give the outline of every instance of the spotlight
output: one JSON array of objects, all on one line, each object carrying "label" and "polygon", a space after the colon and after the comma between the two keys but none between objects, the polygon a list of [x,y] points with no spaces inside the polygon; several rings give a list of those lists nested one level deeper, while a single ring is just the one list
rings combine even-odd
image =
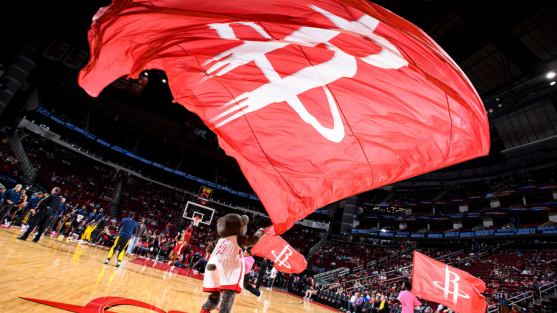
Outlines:
[{"label": "spotlight", "polygon": [[149,76],[149,73],[147,72],[142,73],[146,76]]},{"label": "spotlight", "polygon": [[550,79],[554,78],[556,75],[554,72],[551,72],[547,74],[546,77]]},{"label": "spotlight", "polygon": [[167,80],[163,78],[162,81],[163,83],[167,83]]},{"label": "spotlight", "polygon": [[499,101],[501,99],[497,98],[496,97],[496,101]]},{"label": "spotlight", "polygon": [[553,86],[554,84],[555,86],[555,83],[557,82],[553,81],[549,84]]},{"label": "spotlight", "polygon": [[386,230],[384,229],[380,230],[383,232],[386,232]]},{"label": "spotlight", "polygon": [[500,108],[503,106],[500,102],[498,105],[499,109]]},{"label": "spotlight", "polygon": [[489,109],[489,113],[493,113],[493,109]]}]

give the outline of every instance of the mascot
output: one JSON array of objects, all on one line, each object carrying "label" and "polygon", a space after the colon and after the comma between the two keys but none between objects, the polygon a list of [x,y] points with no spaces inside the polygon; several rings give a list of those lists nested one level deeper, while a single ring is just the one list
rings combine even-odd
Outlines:
[{"label": "mascot", "polygon": [[242,216],[235,214],[229,214],[218,219],[217,224],[217,229],[218,233],[221,238],[211,243],[207,248],[207,252],[211,255],[206,267],[203,285],[203,291],[211,293],[206,300],[202,307],[201,313],[208,313],[212,310],[216,309],[220,301],[220,313],[230,313],[233,305],[236,293],[241,293],[243,284],[245,266],[242,251],[242,247],[251,247],[258,243],[264,234],[264,229],[259,229],[254,236],[246,236],[247,227],[249,220],[248,216]]}]

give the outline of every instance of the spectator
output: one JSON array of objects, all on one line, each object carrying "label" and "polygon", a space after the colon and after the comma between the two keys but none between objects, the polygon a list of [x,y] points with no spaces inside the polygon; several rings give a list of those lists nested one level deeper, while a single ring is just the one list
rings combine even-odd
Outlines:
[{"label": "spectator", "polygon": [[422,305],[421,304],[417,299],[411,292],[412,286],[410,282],[406,281],[404,281],[401,285],[402,290],[399,294],[397,298],[400,302],[402,305],[402,313],[413,313],[414,311],[414,307],[418,306]]}]

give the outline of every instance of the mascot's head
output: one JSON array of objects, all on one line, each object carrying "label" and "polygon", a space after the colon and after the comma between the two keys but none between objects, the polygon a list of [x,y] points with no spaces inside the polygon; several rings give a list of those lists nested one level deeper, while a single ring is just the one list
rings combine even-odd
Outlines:
[{"label": "mascot's head", "polygon": [[244,215],[241,216],[237,214],[228,214],[218,219],[217,224],[217,230],[221,238],[236,235],[245,235],[247,231],[247,227],[249,220],[248,216]]}]

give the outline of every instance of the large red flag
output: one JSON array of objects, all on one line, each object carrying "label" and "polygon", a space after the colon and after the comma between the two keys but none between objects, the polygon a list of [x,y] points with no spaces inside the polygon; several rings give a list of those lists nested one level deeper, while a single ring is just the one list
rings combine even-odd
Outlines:
[{"label": "large red flag", "polygon": [[112,5],[100,9],[95,16],[88,37],[91,49],[91,60],[79,75],[79,83],[91,96],[98,96],[104,87],[123,75],[135,78],[145,69],[160,69],[166,71],[170,88],[176,101],[199,116],[218,136],[220,146],[238,162],[243,172],[267,210],[279,235],[319,207],[355,194],[487,154],[490,146],[488,121],[482,102],[468,79],[451,58],[422,30],[388,10],[364,0],[204,0],[113,0]]},{"label": "large red flag", "polygon": [[481,293],[485,291],[486,287],[485,283],[481,280],[464,271],[455,268],[430,258],[414,250],[412,281],[412,293],[418,297],[445,305],[459,313],[485,313],[487,304],[485,298]]},{"label": "large red flag", "polygon": [[274,262],[274,266],[278,271],[286,273],[300,273],[306,269],[307,263],[303,255],[294,249],[283,239],[275,234],[273,226],[271,226],[265,229],[266,235],[262,237],[259,243],[252,247],[251,252],[254,255],[266,258]]}]

